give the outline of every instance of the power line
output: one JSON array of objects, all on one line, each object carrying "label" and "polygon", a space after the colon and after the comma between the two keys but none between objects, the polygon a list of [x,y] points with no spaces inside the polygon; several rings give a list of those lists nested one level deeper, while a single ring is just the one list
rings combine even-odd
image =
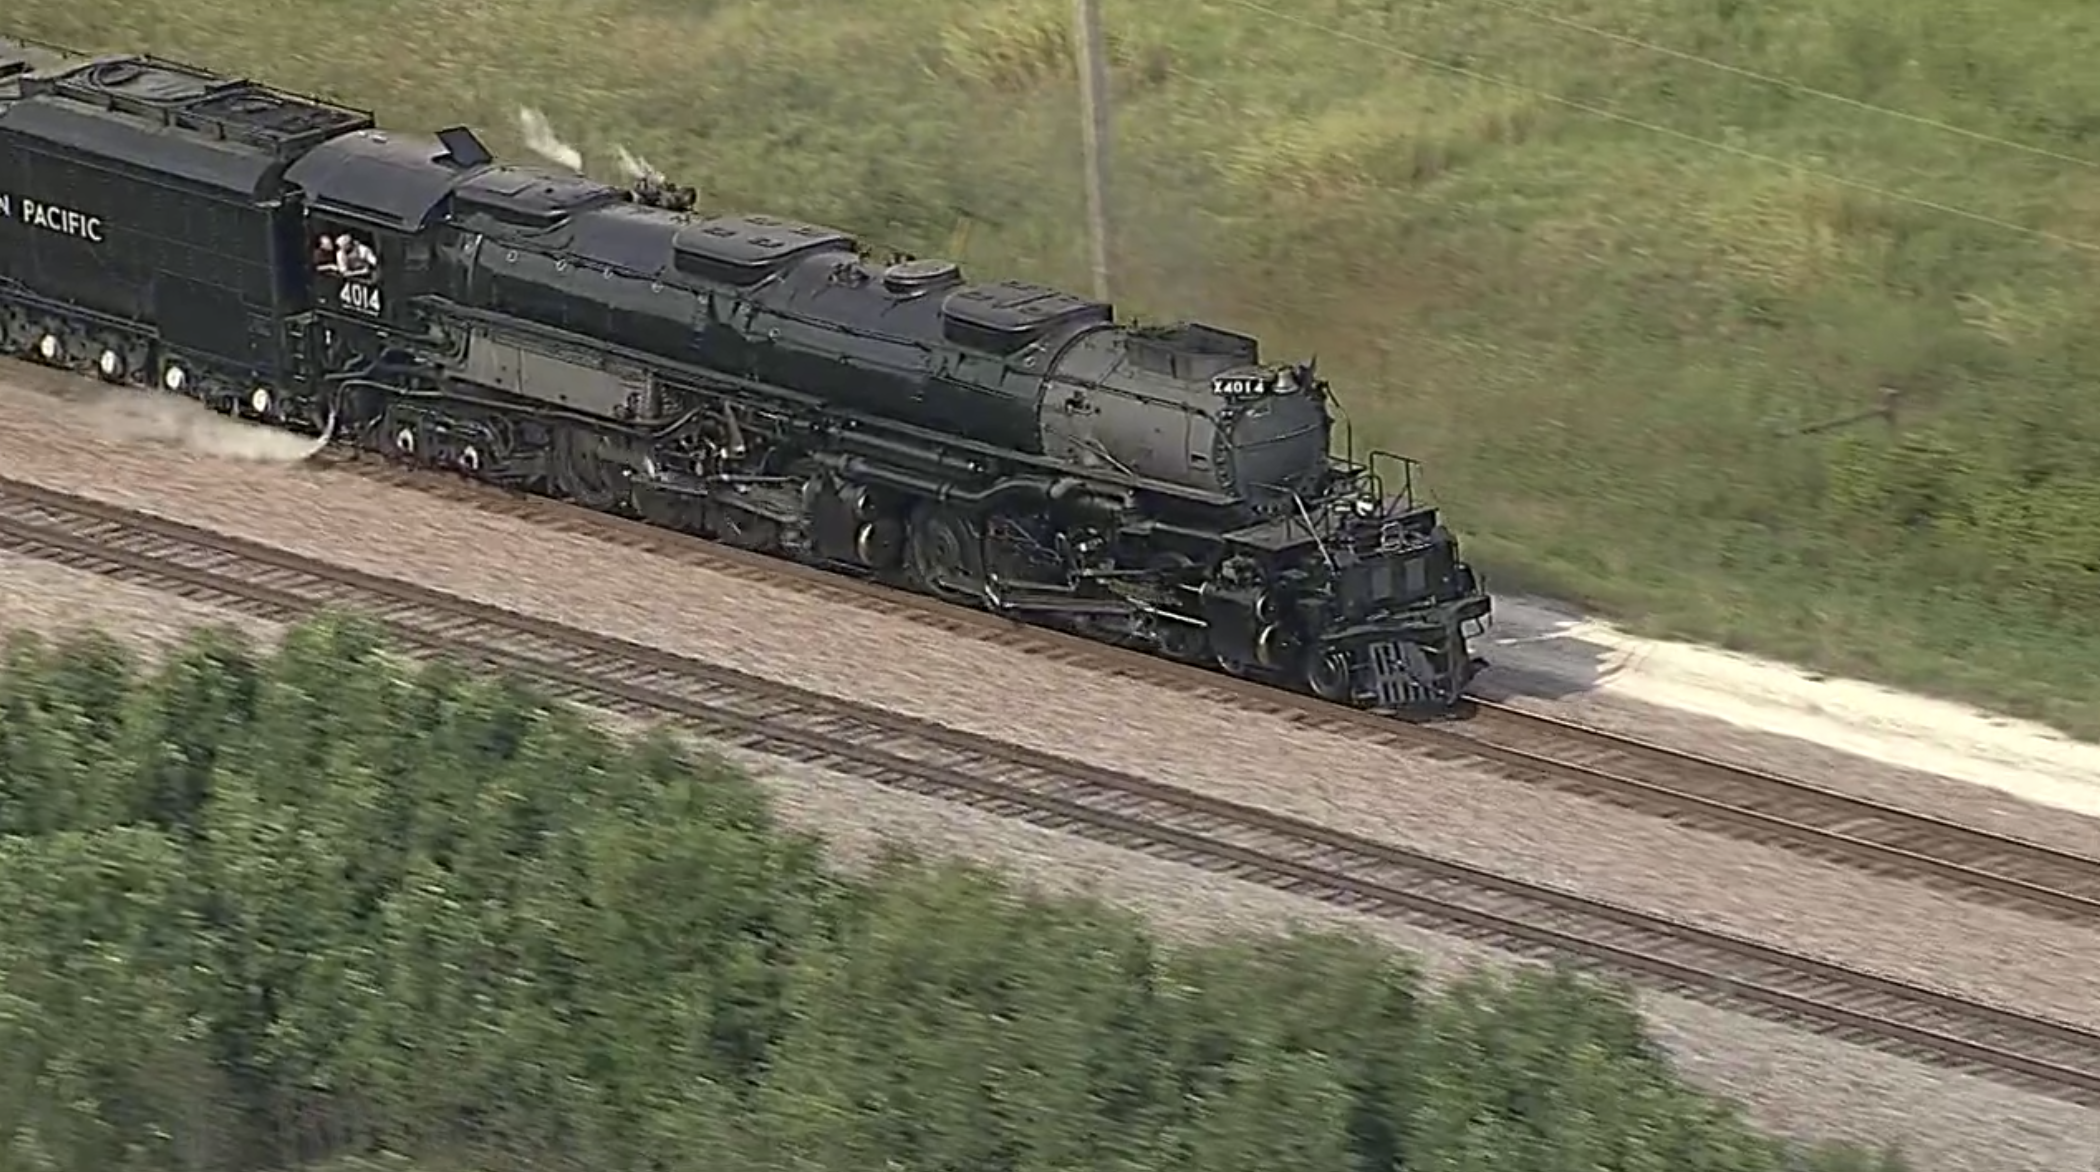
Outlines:
[{"label": "power line", "polygon": [[1475,0],[1514,13],[1527,20],[1580,32],[1655,54],[1698,65],[1767,85],[2011,150],[2099,171],[2100,161],[2079,157],[1941,120],[1882,105],[1816,87],[1778,75],[1769,74],[1620,33],[1507,0]]},{"label": "power line", "polygon": [[1905,193],[1806,166],[1772,155],[1697,135],[1463,66],[1447,63],[1350,30],[1327,25],[1250,0],[1221,1],[1277,21],[1294,25],[1480,83],[1522,93],[1574,111],[1788,171],[1891,201],[1907,204],[2081,251],[2100,253],[2100,245],[1961,207]]}]

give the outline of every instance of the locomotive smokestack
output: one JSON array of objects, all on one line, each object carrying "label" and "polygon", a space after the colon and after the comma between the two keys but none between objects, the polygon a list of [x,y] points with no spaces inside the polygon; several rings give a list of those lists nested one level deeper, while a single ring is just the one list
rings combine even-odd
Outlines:
[{"label": "locomotive smokestack", "polygon": [[676,212],[690,212],[696,204],[697,193],[694,188],[671,183],[662,171],[621,144],[615,144],[616,162],[625,176],[636,199],[643,204]]}]

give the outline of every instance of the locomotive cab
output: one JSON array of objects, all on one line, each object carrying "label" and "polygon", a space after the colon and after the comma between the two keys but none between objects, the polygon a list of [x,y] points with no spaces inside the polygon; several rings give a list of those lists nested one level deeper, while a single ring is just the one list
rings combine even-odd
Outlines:
[{"label": "locomotive cab", "polygon": [[[322,376],[339,375],[370,363],[388,348],[388,337],[420,331],[412,310],[418,296],[439,291],[429,228],[450,204],[454,189],[466,178],[488,167],[493,157],[470,131],[455,127],[433,137],[367,129],[340,135],[314,148],[286,171],[286,179],[299,193],[303,209],[304,271],[311,285],[312,303],[321,319],[310,346]],[[309,412],[319,413],[320,404],[308,404]]]},{"label": "locomotive cab", "polygon": [[294,167],[290,178],[306,190],[309,261],[316,305],[324,311],[396,329],[409,325],[408,306],[416,296],[433,292],[433,253],[427,230],[432,219],[447,205],[453,189],[489,167],[493,157],[469,130],[453,127],[432,138],[397,136],[376,129],[345,136],[323,146]]},{"label": "locomotive cab", "polygon": [[382,234],[365,225],[353,224],[339,217],[322,215],[309,217],[308,266],[312,278],[315,304],[322,310],[392,324],[398,320],[398,306],[406,299],[395,285],[407,252],[400,237]]}]

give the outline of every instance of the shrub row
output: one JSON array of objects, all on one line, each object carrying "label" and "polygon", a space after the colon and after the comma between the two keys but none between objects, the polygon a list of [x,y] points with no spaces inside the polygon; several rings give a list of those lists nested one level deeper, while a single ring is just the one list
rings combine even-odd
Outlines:
[{"label": "shrub row", "polygon": [[0,685],[0,1168],[40,1172],[206,1172],[380,1156],[434,1168],[1014,1172],[1229,1172],[1895,1169],[1894,1157],[1785,1148],[1676,1078],[1622,995],[1563,973],[1477,979],[1432,992],[1403,957],[1351,938],[1300,935],[1170,948],[1134,919],[1093,902],[1031,898],[981,871],[895,857],[856,877],[827,870],[815,841],[779,828],[756,785],[662,737],[625,745],[521,687],[394,659],[356,621],[307,625],[266,655],[225,631],[202,632],[149,671],[101,635],[10,642]]}]

